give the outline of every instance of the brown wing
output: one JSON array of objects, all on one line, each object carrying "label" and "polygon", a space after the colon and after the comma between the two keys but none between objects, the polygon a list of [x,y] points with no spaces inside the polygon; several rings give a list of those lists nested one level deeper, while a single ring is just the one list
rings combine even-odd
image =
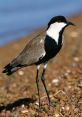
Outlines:
[{"label": "brown wing", "polygon": [[45,38],[38,38],[31,40],[26,46],[24,49],[12,62],[13,63],[24,65],[30,65],[35,63],[39,61],[39,58],[45,55],[44,42]]}]

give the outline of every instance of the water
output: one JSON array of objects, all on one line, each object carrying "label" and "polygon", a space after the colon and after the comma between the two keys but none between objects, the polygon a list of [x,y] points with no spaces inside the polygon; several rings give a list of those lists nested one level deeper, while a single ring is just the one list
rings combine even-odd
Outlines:
[{"label": "water", "polygon": [[32,0],[0,0],[0,46],[1,46],[19,38],[27,35],[31,32],[40,27],[43,26],[47,25],[46,21],[47,22],[48,22],[50,18],[56,15],[59,15],[70,16],[74,14],[82,11],[82,0],[68,0],[70,1],[64,0]]}]

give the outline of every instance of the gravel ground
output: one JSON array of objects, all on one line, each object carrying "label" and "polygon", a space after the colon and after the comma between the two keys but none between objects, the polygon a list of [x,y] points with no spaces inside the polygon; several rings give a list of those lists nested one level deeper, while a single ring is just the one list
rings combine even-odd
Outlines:
[{"label": "gravel ground", "polygon": [[[53,105],[49,110],[48,105],[48,101],[42,84],[40,80],[40,92],[41,96],[42,112],[38,112],[38,98],[36,86],[35,82],[36,68],[35,66],[28,67],[20,70],[15,73],[9,77],[1,73],[2,70],[5,64],[6,65],[15,56],[23,49],[27,42],[40,32],[41,30],[37,32],[31,34],[31,35],[20,40],[12,43],[1,48],[0,46],[0,117],[50,117],[82,117],[82,14],[78,14],[80,15],[75,16],[69,19],[77,25],[75,27],[71,27],[71,26],[67,28],[64,34],[65,35],[63,48],[61,50],[59,54],[53,59],[49,62],[46,72],[45,76],[46,82],[50,95],[51,100]],[[39,77],[41,76],[42,68],[41,69]]]}]

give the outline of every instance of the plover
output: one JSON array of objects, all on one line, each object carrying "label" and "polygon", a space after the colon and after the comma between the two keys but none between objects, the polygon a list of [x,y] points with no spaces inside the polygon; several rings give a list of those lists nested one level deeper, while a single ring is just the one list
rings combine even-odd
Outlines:
[{"label": "plover", "polygon": [[52,18],[49,22],[46,30],[46,34],[44,38],[38,38],[38,37],[34,39],[31,40],[26,46],[20,54],[15,58],[7,65],[4,68],[3,73],[7,73],[5,74],[10,75],[15,72],[19,69],[23,67],[24,67],[32,65],[36,65],[37,66],[36,81],[38,93],[39,99],[39,107],[41,106],[40,101],[40,95],[38,81],[39,83],[38,75],[41,63],[42,65],[43,63],[43,70],[41,78],[42,82],[46,92],[48,98],[49,106],[50,108],[50,103],[51,103],[49,95],[49,93],[46,87],[45,80],[44,76],[48,61],[55,56],[56,56],[56,55],[60,50],[62,46],[63,38],[63,33],[65,28],[70,25],[75,25],[71,22],[67,21],[67,19],[63,16],[56,16]]}]

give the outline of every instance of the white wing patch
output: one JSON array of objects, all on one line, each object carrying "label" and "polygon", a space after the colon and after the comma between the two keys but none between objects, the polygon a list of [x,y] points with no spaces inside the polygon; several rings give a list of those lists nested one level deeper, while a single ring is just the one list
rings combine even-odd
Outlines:
[{"label": "white wing patch", "polygon": [[45,51],[44,54],[43,52],[41,56],[45,57],[44,56],[46,55]]},{"label": "white wing patch", "polygon": [[39,59],[41,60],[46,54],[45,52],[43,53],[42,53]]},{"label": "white wing patch", "polygon": [[47,35],[54,39],[58,45],[59,33],[66,25],[66,23],[62,23],[64,22],[60,23],[56,22],[56,23],[51,24],[48,30],[47,31]]},{"label": "white wing patch", "polygon": [[40,43],[43,43],[45,41],[42,39],[41,38]]}]

